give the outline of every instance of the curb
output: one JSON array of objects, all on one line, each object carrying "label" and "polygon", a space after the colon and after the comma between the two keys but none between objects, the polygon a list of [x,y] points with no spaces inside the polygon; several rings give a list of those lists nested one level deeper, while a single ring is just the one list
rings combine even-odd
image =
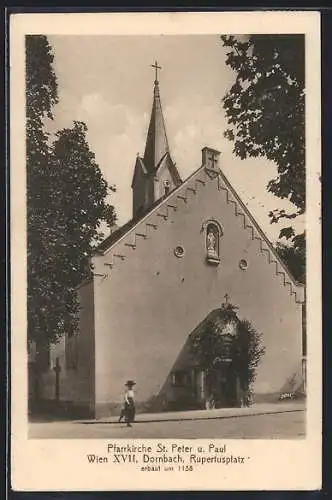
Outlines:
[{"label": "curb", "polygon": [[[228,415],[223,415],[195,417],[170,418],[148,419],[143,419],[135,420],[134,424],[147,423],[176,422],[189,421],[197,421],[216,420],[257,416],[288,413],[295,412],[302,412],[306,411],[305,406],[304,408],[294,409],[286,409],[274,411],[260,411],[249,413],[234,414]],[[75,423],[87,425],[104,424],[102,425],[108,424],[113,425],[121,423],[116,420],[112,421],[102,420],[95,420],[91,421],[76,421]]]}]

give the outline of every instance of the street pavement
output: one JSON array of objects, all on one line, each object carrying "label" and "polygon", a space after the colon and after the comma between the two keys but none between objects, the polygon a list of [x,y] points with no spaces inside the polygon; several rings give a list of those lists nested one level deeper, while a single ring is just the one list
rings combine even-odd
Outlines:
[{"label": "street pavement", "polygon": [[239,439],[296,439],[305,437],[305,405],[295,402],[264,405],[257,404],[250,408],[239,408],[156,414],[138,414],[135,422],[131,428],[122,423],[117,423],[117,417],[111,417],[97,420],[44,422],[29,423],[29,438],[41,439],[45,438],[64,439],[74,438],[79,439],[117,438],[121,439],[150,438],[184,439],[199,438],[206,439],[210,438]]},{"label": "street pavement", "polygon": [[[136,415],[136,422],[154,422],[188,420],[214,419],[259,415],[274,413],[283,413],[291,411],[304,410],[305,406],[304,401],[294,401],[271,403],[257,403],[249,407],[231,408],[222,408],[210,410],[198,410],[156,413],[140,413]],[[118,421],[118,416],[111,416],[102,418],[96,420],[96,422],[104,422],[113,423]]]}]

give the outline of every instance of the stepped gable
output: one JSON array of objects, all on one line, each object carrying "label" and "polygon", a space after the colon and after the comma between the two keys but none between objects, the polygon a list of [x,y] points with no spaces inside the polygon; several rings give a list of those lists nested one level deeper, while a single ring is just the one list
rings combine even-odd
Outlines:
[{"label": "stepped gable", "polygon": [[156,207],[161,204],[165,200],[162,198],[158,200],[151,206],[144,213],[139,216],[134,217],[122,226],[120,227],[99,244],[96,250],[96,254],[104,253],[114,245],[117,241],[128,233],[133,228]]},{"label": "stepped gable", "polygon": [[[216,182],[217,191],[226,193],[226,203],[234,205],[234,216],[243,218],[243,229],[250,231],[251,239],[259,240],[261,254],[265,256],[270,264],[275,266],[275,274],[282,276],[282,285],[288,287],[290,294],[294,296],[297,303],[304,303],[304,285],[296,282],[290,272],[277,254],[275,249],[236,192],[220,168],[211,168],[205,163],[168,195],[157,201],[142,215],[131,220],[104,240],[97,248],[96,254],[107,254],[112,252],[113,256],[125,261],[130,255],[116,254],[116,248],[119,243],[125,241],[125,246],[135,248],[139,239],[148,239],[148,227],[156,230],[167,221],[170,211],[180,211],[183,203],[190,203],[190,197],[195,196],[198,190],[203,188],[207,182]],[[152,217],[159,216],[158,222],[152,221]]]}]

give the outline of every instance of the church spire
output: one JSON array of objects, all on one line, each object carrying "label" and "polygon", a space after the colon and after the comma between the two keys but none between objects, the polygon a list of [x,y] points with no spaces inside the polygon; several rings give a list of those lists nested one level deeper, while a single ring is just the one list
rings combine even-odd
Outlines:
[{"label": "church spire", "polygon": [[176,166],[171,157],[169,149],[161,103],[158,76],[158,72],[161,68],[156,62],[152,66],[155,70],[155,74],[152,111],[148,130],[145,148],[144,157],[137,156],[134,171],[132,183],[133,197],[133,217],[138,217],[145,213],[158,200],[166,196],[174,189],[182,183],[181,178]]},{"label": "church spire", "polygon": [[153,172],[158,166],[160,162],[167,152],[169,154],[169,149],[165,125],[160,97],[160,93],[158,77],[158,72],[161,68],[156,61],[155,64],[151,65],[155,70],[155,76],[153,96],[153,102],[151,116],[148,131],[144,156],[144,162],[146,167],[149,172]]}]

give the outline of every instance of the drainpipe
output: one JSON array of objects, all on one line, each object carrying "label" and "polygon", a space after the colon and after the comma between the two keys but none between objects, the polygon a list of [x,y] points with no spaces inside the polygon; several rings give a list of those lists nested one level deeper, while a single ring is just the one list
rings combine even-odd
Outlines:
[{"label": "drainpipe", "polygon": [[302,305],[302,375],[304,392],[306,395],[307,377],[307,342],[307,330],[306,325],[307,321],[306,316],[307,318],[306,311],[306,287],[304,287],[304,301]]}]

